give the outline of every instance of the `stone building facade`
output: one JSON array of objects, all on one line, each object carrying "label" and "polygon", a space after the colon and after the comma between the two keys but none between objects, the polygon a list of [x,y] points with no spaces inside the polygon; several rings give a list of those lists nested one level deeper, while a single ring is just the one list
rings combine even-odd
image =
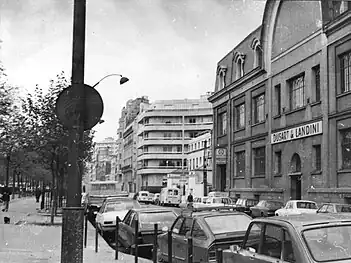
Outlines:
[{"label": "stone building facade", "polygon": [[262,199],[272,198],[286,201],[290,199],[308,199],[320,202],[349,202],[351,189],[351,99],[351,26],[350,1],[278,1],[268,0],[265,7],[262,24],[218,62],[216,79],[215,92],[209,99],[214,108],[213,155],[214,185],[217,190],[229,191],[232,196]]}]

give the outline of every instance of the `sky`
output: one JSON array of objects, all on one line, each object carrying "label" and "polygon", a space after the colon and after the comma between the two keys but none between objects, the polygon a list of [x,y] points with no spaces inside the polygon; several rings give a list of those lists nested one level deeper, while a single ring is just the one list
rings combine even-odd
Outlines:
[{"label": "sky", "polygon": [[[142,96],[148,96],[151,101],[172,99],[197,98],[209,91],[214,91],[215,78],[217,63],[244,38],[261,24],[265,2],[264,0],[87,0],[86,28],[85,83],[92,86],[107,74],[116,73],[128,77],[130,81],[120,86],[118,77],[110,77],[101,82],[96,88],[101,95],[104,102],[104,113],[102,118],[105,122],[95,127],[96,132],[95,141],[100,141],[107,137],[115,137],[121,110],[127,100]],[[49,81],[64,70],[69,78],[71,72],[72,54],[73,0],[0,0],[0,59],[6,69],[9,83],[19,86],[23,92],[28,91],[32,92],[36,84],[45,89],[49,86]]]}]

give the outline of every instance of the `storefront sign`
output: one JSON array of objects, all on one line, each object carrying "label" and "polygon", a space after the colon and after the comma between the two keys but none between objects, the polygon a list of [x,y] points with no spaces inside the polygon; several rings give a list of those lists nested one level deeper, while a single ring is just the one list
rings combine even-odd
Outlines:
[{"label": "storefront sign", "polygon": [[304,125],[285,130],[275,133],[274,132],[271,136],[271,143],[274,144],[292,140],[299,139],[306,137],[313,136],[318,134],[322,134],[322,121],[318,121],[318,122],[311,123]]},{"label": "storefront sign", "polygon": [[227,162],[227,152],[226,148],[220,148],[216,149],[216,163],[219,164],[226,164]]}]

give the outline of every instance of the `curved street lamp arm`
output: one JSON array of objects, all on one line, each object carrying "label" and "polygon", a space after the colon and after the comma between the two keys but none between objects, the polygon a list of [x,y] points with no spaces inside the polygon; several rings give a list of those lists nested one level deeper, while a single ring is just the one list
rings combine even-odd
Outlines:
[{"label": "curved street lamp arm", "polygon": [[111,76],[117,76],[124,77],[120,74],[110,74],[108,75],[107,75],[101,79],[93,86],[91,87],[95,88],[100,82],[106,78],[110,77]]}]

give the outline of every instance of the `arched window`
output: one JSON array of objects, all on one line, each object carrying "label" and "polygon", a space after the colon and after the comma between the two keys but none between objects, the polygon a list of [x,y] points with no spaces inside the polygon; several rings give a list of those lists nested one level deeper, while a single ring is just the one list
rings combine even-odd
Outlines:
[{"label": "arched window", "polygon": [[234,68],[236,73],[235,74],[236,80],[241,78],[244,74],[244,69],[245,55],[242,54],[238,52],[237,51],[234,55]]},{"label": "arched window", "polygon": [[290,170],[293,173],[297,173],[301,172],[301,161],[300,156],[296,153],[292,156]]},{"label": "arched window", "polygon": [[262,61],[263,53],[262,48],[260,42],[261,41],[256,38],[254,38],[251,44],[251,47],[254,51],[254,68],[258,67],[262,67]]},{"label": "arched window", "polygon": [[222,66],[220,66],[218,70],[218,91],[221,90],[225,87],[225,79],[226,71],[226,67]]}]

